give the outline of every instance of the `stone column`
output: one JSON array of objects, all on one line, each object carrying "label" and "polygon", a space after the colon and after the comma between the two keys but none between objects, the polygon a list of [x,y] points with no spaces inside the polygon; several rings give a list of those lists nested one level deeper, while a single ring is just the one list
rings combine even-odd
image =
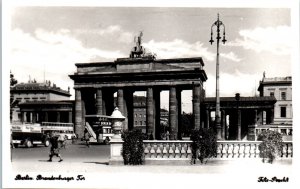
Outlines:
[{"label": "stone column", "polygon": [[274,123],[274,109],[272,109],[274,108],[270,109],[269,113],[270,113],[269,117],[270,115],[269,120],[271,124]]},{"label": "stone column", "polygon": [[61,118],[60,120],[60,112],[57,112],[56,115],[56,121],[59,122],[60,122]]},{"label": "stone column", "polygon": [[33,121],[33,112],[31,112],[29,113],[30,117],[29,116],[30,119],[30,123],[34,122]]},{"label": "stone column", "polygon": [[241,110],[237,110],[237,140],[240,141],[241,139]]},{"label": "stone column", "polygon": [[25,119],[24,118],[24,112],[21,112],[21,123],[23,123]]},{"label": "stone column", "polygon": [[226,117],[225,110],[221,110],[221,126],[222,130],[221,137],[222,140],[225,140],[226,132],[225,133],[226,127]]},{"label": "stone column", "polygon": [[177,140],[178,128],[178,104],[176,94],[176,89],[175,87],[171,87],[169,93],[169,121],[170,135],[170,139],[173,140]]},{"label": "stone column", "polygon": [[103,115],[103,102],[102,95],[102,91],[101,89],[97,89],[96,94],[96,111],[97,115]]},{"label": "stone column", "polygon": [[181,89],[178,89],[177,87],[176,94],[177,104],[177,108],[178,114],[177,112],[178,117],[177,115],[178,121],[177,119],[178,127],[178,132],[177,139],[181,140],[182,138],[181,117],[181,107],[182,109],[181,105],[182,107],[181,96]]},{"label": "stone column", "polygon": [[103,115],[111,115],[115,107],[114,106],[114,93],[115,91],[109,88],[106,88],[102,90],[103,107]]},{"label": "stone column", "polygon": [[122,114],[122,115],[126,117],[123,123],[123,131],[128,130],[128,116],[127,112],[126,103],[124,95],[124,90],[122,89],[118,89],[117,94],[117,106],[119,109],[119,110]]},{"label": "stone column", "polygon": [[254,113],[254,120],[253,124],[256,125],[257,125],[257,110],[255,108]]},{"label": "stone column", "polygon": [[248,129],[247,138],[248,141],[254,141],[256,138],[256,133],[255,129],[257,125],[257,111],[256,108],[253,112],[254,117],[253,120],[253,124],[248,125]]},{"label": "stone column", "polygon": [[48,122],[48,112],[44,112],[44,118],[45,122]]},{"label": "stone column", "polygon": [[152,133],[154,137],[155,133],[155,129],[154,124],[155,124],[154,115],[154,103],[153,88],[151,87],[150,86],[147,90],[146,108],[146,120],[147,124],[146,127],[146,131],[148,135],[148,136]]},{"label": "stone column", "polygon": [[36,123],[37,121],[36,112],[32,112],[32,123]]},{"label": "stone column", "polygon": [[82,138],[83,134],[84,127],[83,125],[82,114],[83,116],[82,104],[81,91],[78,89],[76,89],[75,92],[75,133],[79,136],[77,137]]},{"label": "stone column", "polygon": [[209,129],[207,128],[209,128],[210,118],[210,114],[209,110],[206,110],[205,112],[206,116],[205,123],[205,128]]},{"label": "stone column", "polygon": [[128,128],[128,130],[132,130],[133,128],[134,123],[133,106],[133,91],[129,89],[128,89],[124,91],[124,97],[126,105],[125,105],[127,114],[128,124],[127,122]]},{"label": "stone column", "polygon": [[70,123],[74,122],[72,120],[72,111],[69,111],[68,114],[68,122]]},{"label": "stone column", "polygon": [[155,107],[154,108],[155,111],[154,116],[154,128],[155,126],[154,131],[155,129],[154,139],[161,139],[160,126],[160,89],[154,89],[154,93],[153,95]]},{"label": "stone column", "polygon": [[196,129],[200,129],[201,120],[200,119],[200,99],[201,89],[199,84],[195,84],[197,85],[194,85],[193,90],[193,107],[194,123],[194,128]]},{"label": "stone column", "polygon": [[81,102],[82,104],[82,120],[83,130],[85,127],[86,123],[85,119],[86,121],[85,117],[86,113],[86,104],[84,99],[83,97]]}]

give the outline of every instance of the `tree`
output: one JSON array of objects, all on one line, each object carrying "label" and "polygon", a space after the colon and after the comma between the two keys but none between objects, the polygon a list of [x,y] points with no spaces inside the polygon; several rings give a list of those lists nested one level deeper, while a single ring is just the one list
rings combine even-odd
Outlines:
[{"label": "tree", "polygon": [[14,76],[10,70],[10,86],[13,86],[19,82],[14,78]]}]

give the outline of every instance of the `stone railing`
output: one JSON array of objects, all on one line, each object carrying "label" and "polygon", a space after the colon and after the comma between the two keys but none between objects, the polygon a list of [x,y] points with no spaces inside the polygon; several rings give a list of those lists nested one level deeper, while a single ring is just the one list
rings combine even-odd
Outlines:
[{"label": "stone railing", "polygon": [[[144,147],[145,159],[191,159],[191,145],[192,141],[170,141],[148,140],[144,140]],[[243,158],[259,158],[259,147],[260,141],[218,141],[217,156],[214,158],[220,159]],[[293,155],[293,148],[292,142],[284,142],[284,146],[281,154],[279,158],[291,158]]]},{"label": "stone railing", "polygon": [[[191,147],[192,141],[186,141],[170,140],[166,141],[160,140],[144,140],[144,144],[145,164],[154,164],[158,165],[171,164],[186,165],[190,163],[192,154],[192,150]],[[217,141],[217,156],[213,158],[213,160],[227,162],[222,160],[229,160],[246,159],[250,160],[259,158],[259,148],[260,141]],[[123,165],[123,159],[121,153],[123,143],[122,139],[115,139],[111,141],[111,155],[109,163],[111,165]],[[281,155],[277,159],[285,160],[290,161],[293,156],[293,146],[292,142],[285,141]]]},{"label": "stone railing", "polygon": [[191,158],[191,141],[173,141],[167,140],[169,141],[157,140],[144,140],[144,147],[145,159],[161,158],[170,159],[179,158],[184,159]]}]

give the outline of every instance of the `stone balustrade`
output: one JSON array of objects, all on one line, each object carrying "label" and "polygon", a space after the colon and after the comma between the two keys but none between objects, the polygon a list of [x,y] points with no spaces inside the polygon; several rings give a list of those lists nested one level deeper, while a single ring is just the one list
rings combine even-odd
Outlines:
[{"label": "stone balustrade", "polygon": [[[148,140],[144,140],[144,147],[145,159],[178,159],[176,160],[185,159],[191,159],[191,145],[192,141],[170,141]],[[246,158],[259,158],[259,148],[260,141],[218,141],[217,154],[215,158],[220,159]],[[292,142],[284,142],[283,150],[279,158],[291,158],[293,155],[293,147]]]},{"label": "stone balustrade", "polygon": [[[190,163],[192,154],[192,150],[191,147],[192,141],[168,140],[169,141],[157,140],[144,140],[144,146],[145,162],[146,164],[161,165],[169,164],[172,165],[176,164],[181,165],[186,165]],[[253,159],[259,159],[259,148],[260,141],[217,141],[217,156],[212,159],[217,161],[222,160]],[[123,159],[121,154],[122,146],[123,141],[121,139],[111,140],[111,155],[109,163],[111,165],[123,165]],[[291,161],[293,154],[293,146],[292,142],[288,142],[284,142],[282,151],[280,155],[277,159]]]},{"label": "stone balustrade", "polygon": [[180,159],[184,159],[191,158],[191,141],[180,141],[176,140],[172,141],[168,140],[169,141],[157,140],[144,140],[144,147],[145,159],[161,158],[170,159],[175,159],[173,158]]}]

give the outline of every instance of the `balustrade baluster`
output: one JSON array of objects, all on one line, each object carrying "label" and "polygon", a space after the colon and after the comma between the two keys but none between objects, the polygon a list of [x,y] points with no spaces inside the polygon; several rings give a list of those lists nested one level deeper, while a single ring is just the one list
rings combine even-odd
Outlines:
[{"label": "balustrade baluster", "polygon": [[[175,153],[176,146],[174,142],[173,144],[172,142],[170,152],[170,156],[171,158],[175,158],[176,154]],[[172,152],[172,153],[171,154],[171,152]]]},{"label": "balustrade baluster", "polygon": [[155,143],[151,143],[150,157],[153,158],[155,157],[155,151],[154,146],[155,148]]},{"label": "balustrade baluster", "polygon": [[191,144],[192,143],[188,143],[187,146],[187,158],[191,158],[192,157]]},{"label": "balustrade baluster", "polygon": [[175,158],[180,158],[181,154],[180,153],[180,149],[181,145],[182,144],[178,143],[176,144],[175,145]]},{"label": "balustrade baluster", "polygon": [[186,151],[187,153],[186,143],[183,143],[181,146],[181,158],[186,158],[187,156]]},{"label": "balustrade baluster", "polygon": [[228,156],[227,152],[228,148],[228,144],[224,143],[222,149],[222,158],[227,158]]},{"label": "balustrade baluster", "polygon": [[259,158],[259,152],[260,154],[259,149],[259,144],[255,144],[254,147],[255,145],[255,157],[258,158]]},{"label": "balustrade baluster", "polygon": [[280,157],[284,158],[288,157],[288,155],[287,144],[284,144],[283,147],[282,152],[282,156]]},{"label": "balustrade baluster", "polygon": [[162,158],[163,156],[162,151],[163,147],[162,143],[158,143],[158,147],[156,153],[157,151],[157,158]]},{"label": "balustrade baluster", "polygon": [[228,156],[226,157],[230,158],[234,158],[233,157],[234,153],[233,155],[234,151],[233,153],[234,148],[233,144],[228,144],[228,152],[227,150]]},{"label": "balustrade baluster", "polygon": [[150,158],[151,156],[151,151],[150,153],[151,148],[151,144],[149,143],[146,144],[146,150],[145,148],[146,153],[145,157]]},{"label": "balustrade baluster", "polygon": [[169,152],[169,147],[168,143],[164,143],[163,152],[163,158],[168,158],[169,157],[168,150]]},{"label": "balustrade baluster", "polygon": [[289,157],[291,157],[292,159],[293,155],[293,148],[292,144],[288,144],[289,148],[288,146]]},{"label": "balustrade baluster", "polygon": [[239,155],[238,157],[241,158],[245,158],[245,144],[240,144],[239,153],[238,151]]},{"label": "balustrade baluster", "polygon": [[220,143],[218,144],[217,145],[217,156],[216,154],[217,158],[221,158],[222,156],[222,144]]},{"label": "balustrade baluster", "polygon": [[237,158],[236,157],[238,158],[239,153],[238,155],[239,149],[239,144],[233,144],[233,157]]},{"label": "balustrade baluster", "polygon": [[250,144],[246,144],[245,151],[245,157],[247,158],[251,158],[255,157],[256,153],[256,148],[255,144],[251,144],[250,142]]}]

